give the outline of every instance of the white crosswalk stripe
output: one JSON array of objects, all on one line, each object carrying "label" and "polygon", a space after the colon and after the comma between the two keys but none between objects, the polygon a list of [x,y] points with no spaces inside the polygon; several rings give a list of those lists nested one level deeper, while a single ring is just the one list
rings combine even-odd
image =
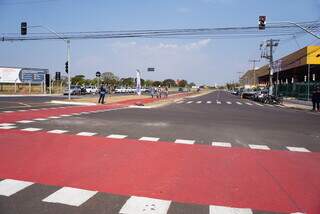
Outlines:
[{"label": "white crosswalk stripe", "polygon": [[58,119],[62,117],[55,116],[51,116],[47,118],[54,119]]},{"label": "white crosswalk stripe", "polygon": [[217,104],[221,104],[221,101],[216,101]]},{"label": "white crosswalk stripe", "polygon": [[16,124],[12,123],[0,123],[0,126],[14,126]]},{"label": "white crosswalk stripe", "polygon": [[193,103],[193,101],[188,101],[187,104],[189,104]]},{"label": "white crosswalk stripe", "polygon": [[18,127],[15,126],[0,126],[0,129],[8,130],[9,129],[14,129]]},{"label": "white crosswalk stripe", "polygon": [[0,195],[6,196],[10,196],[20,191],[33,184],[32,182],[22,181],[10,179],[7,179],[0,181]]},{"label": "white crosswalk stripe", "polygon": [[202,101],[198,101],[195,103],[200,104],[202,103]]},{"label": "white crosswalk stripe", "polygon": [[127,137],[127,135],[126,135],[112,134],[106,137],[108,138],[119,139],[123,139]]},{"label": "white crosswalk stripe", "polygon": [[88,132],[81,132],[76,134],[79,136],[93,136],[97,134],[98,133]]},{"label": "white crosswalk stripe", "polygon": [[59,116],[62,117],[69,117],[73,115],[68,114],[63,114]]},{"label": "white crosswalk stripe", "polygon": [[260,106],[264,106],[265,105],[255,102],[256,105]]},{"label": "white crosswalk stripe", "polygon": [[286,147],[289,151],[298,152],[311,152],[307,149],[302,147]]},{"label": "white crosswalk stripe", "polygon": [[246,103],[247,105],[252,106],[254,104],[247,102]]},{"label": "white crosswalk stripe", "polygon": [[35,122],[31,120],[20,120],[22,121],[17,121],[17,123],[21,123],[24,124]]},{"label": "white crosswalk stripe", "polygon": [[133,196],[129,198],[121,209],[119,213],[122,214],[140,214],[144,213],[149,214],[165,214],[167,213],[171,203],[171,201],[157,199],[142,197]]},{"label": "white crosswalk stripe", "polygon": [[37,118],[33,120],[37,121],[45,121],[49,119],[46,118]]},{"label": "white crosswalk stripe", "polygon": [[231,143],[223,142],[212,142],[212,146],[223,147],[231,147]]},{"label": "white crosswalk stripe", "polygon": [[243,208],[236,208],[220,206],[210,206],[209,209],[209,214],[251,214],[253,213],[251,209]]},{"label": "white crosswalk stripe", "polygon": [[138,140],[146,141],[150,141],[155,142],[159,140],[159,138],[153,137],[142,137]]},{"label": "white crosswalk stripe", "polygon": [[25,128],[20,130],[24,131],[28,131],[33,132],[42,130],[42,128],[35,128],[29,127],[31,128]]},{"label": "white crosswalk stripe", "polygon": [[235,102],[239,105],[244,105],[240,102]]},{"label": "white crosswalk stripe", "polygon": [[52,131],[48,131],[48,133],[61,134],[68,132],[67,130],[50,130]]},{"label": "white crosswalk stripe", "polygon": [[74,188],[68,187],[64,187],[62,188],[50,195],[41,201],[53,203],[58,203],[73,206],[79,206],[88,200],[92,197],[98,192],[96,191],[92,191]]},{"label": "white crosswalk stripe", "polygon": [[7,110],[8,111],[3,111],[3,113],[13,113],[15,111],[11,111]]},{"label": "white crosswalk stripe", "polygon": [[205,103],[210,104],[212,103],[212,101],[208,101]]},{"label": "white crosswalk stripe", "polygon": [[229,101],[225,102],[230,105],[233,103]]},{"label": "white crosswalk stripe", "polygon": [[270,148],[269,147],[265,145],[261,145],[249,144],[249,146],[251,149],[266,150],[270,150]]},{"label": "white crosswalk stripe", "polygon": [[176,138],[175,143],[180,144],[194,144],[195,141],[193,140],[187,140],[181,139],[177,139]]}]

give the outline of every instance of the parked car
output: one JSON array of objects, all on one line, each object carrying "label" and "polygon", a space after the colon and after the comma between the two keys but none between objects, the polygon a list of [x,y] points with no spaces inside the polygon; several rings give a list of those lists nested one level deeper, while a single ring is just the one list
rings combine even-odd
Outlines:
[{"label": "parked car", "polygon": [[254,91],[248,90],[246,90],[241,93],[241,98],[246,99],[252,99],[254,96],[256,92]]},{"label": "parked car", "polygon": [[97,87],[95,86],[86,86],[85,89],[87,94],[96,94],[98,91]]},{"label": "parked car", "polygon": [[[71,85],[70,88],[70,94],[73,95],[80,95],[81,93],[81,87],[76,85]],[[64,92],[64,95],[68,95],[69,93],[69,91],[67,87]]]}]

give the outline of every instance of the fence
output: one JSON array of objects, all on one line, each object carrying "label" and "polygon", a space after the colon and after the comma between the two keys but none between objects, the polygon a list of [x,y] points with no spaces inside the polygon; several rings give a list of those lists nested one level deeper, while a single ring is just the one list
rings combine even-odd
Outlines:
[{"label": "fence", "polygon": [[[42,84],[34,84],[22,83],[12,84],[4,83],[0,83],[0,94],[39,94],[44,93],[44,88]],[[51,93],[63,93],[64,87],[66,86],[58,84],[54,84],[51,89]],[[46,89],[46,93],[50,93],[50,89],[48,86]]]},{"label": "fence", "polygon": [[[292,84],[282,84],[278,85],[278,94],[285,97],[294,97],[298,99],[307,100],[308,100],[308,84],[306,83],[294,83]],[[319,86],[320,88],[320,82],[310,82],[309,87],[309,99],[311,99],[312,94],[315,89]],[[274,95],[276,89],[274,87]]]}]

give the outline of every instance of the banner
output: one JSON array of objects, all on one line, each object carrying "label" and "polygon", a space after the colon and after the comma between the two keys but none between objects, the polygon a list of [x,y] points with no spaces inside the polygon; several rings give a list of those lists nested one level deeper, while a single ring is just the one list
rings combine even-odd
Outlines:
[{"label": "banner", "polygon": [[136,91],[139,96],[141,95],[141,75],[139,70],[137,70],[136,73]]}]

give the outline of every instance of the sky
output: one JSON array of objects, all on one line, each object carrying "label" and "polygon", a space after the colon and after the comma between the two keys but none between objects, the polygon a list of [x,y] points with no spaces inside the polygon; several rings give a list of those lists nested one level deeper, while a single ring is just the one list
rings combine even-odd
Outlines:
[{"label": "sky", "polygon": [[[20,33],[20,22],[25,21],[30,25],[45,25],[59,32],[119,30],[155,29],[223,27],[256,26],[259,15],[266,15],[269,22],[276,21],[289,21],[298,22],[320,20],[320,0],[271,0],[265,1],[255,0],[114,0],[0,0],[0,35],[8,33]],[[136,69],[141,70],[143,79],[161,80],[169,78],[176,79],[184,79],[197,84],[221,84],[238,80],[240,73],[252,68],[252,64],[247,61],[251,59],[260,59],[259,45],[262,41],[271,38],[221,39],[165,39],[132,38],[128,39],[71,40],[71,60],[69,68],[72,75],[82,74],[89,78],[94,78],[96,71],[111,72],[120,77],[134,77]],[[64,76],[64,64],[66,60],[66,45],[62,40],[46,41],[0,42],[0,66],[47,68],[53,73],[60,70]],[[306,34],[295,39],[291,37],[281,38],[280,43],[275,52],[275,59],[279,58],[310,44],[315,45],[320,45],[320,41],[311,36]],[[43,29],[30,28],[27,33],[45,33]],[[268,63],[265,59],[261,59],[257,66],[261,66]],[[147,67],[154,67],[156,72],[147,72]]]}]

